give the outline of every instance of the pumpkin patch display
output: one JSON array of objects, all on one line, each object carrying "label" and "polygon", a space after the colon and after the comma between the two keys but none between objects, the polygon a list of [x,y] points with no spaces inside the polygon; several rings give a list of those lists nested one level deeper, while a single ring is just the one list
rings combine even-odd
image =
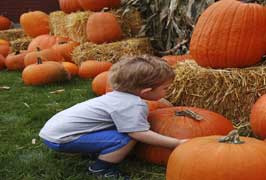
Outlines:
[{"label": "pumpkin patch display", "polygon": [[60,8],[63,12],[68,13],[69,13],[81,10],[82,9],[80,4],[78,0],[58,0]]},{"label": "pumpkin patch display", "polygon": [[121,2],[121,0],[78,0],[80,4],[80,5],[84,10],[99,11],[103,9],[104,8],[116,8],[120,6]]},{"label": "pumpkin patch display", "polygon": [[48,84],[52,83],[66,80],[70,80],[71,76],[61,63],[53,61],[49,61],[43,62],[39,57],[37,64],[32,64],[24,68],[23,72],[22,73],[22,79],[25,85],[41,85]]},{"label": "pumpkin patch display", "polygon": [[0,54],[0,70],[4,69],[5,67],[5,57],[4,56]]},{"label": "pumpkin patch display", "polygon": [[114,15],[114,14],[107,12],[98,12],[89,16],[86,27],[86,30],[88,41],[98,44],[106,43],[120,40],[122,37],[122,32],[121,27],[117,19]]},{"label": "pumpkin patch display", "polygon": [[7,56],[10,50],[10,45],[8,41],[1,39],[0,40],[0,54],[4,56],[5,58]]},{"label": "pumpkin patch display", "polygon": [[259,97],[252,107],[250,117],[250,121],[251,127],[254,133],[262,139],[265,139],[266,137],[266,96],[265,94],[260,97]]},{"label": "pumpkin patch display", "polygon": [[26,56],[27,52],[28,51],[19,51],[12,53],[7,56],[5,62],[5,66],[6,66],[8,70],[23,70],[25,66],[24,63],[24,57]]},{"label": "pumpkin patch display", "polygon": [[232,131],[228,136],[223,137],[219,136],[200,137],[192,139],[177,147],[171,154],[167,165],[166,176],[166,180],[228,180],[226,179],[235,180],[265,180],[266,174],[266,163],[265,159],[266,155],[266,147],[265,142],[253,138],[245,137],[239,137],[236,130]]},{"label": "pumpkin patch display", "polygon": [[34,38],[30,43],[28,47],[28,51],[33,51],[37,49],[37,47],[41,49],[45,49],[53,47],[52,46],[61,42],[65,42],[69,39],[68,38],[56,36],[45,34],[46,35],[41,35]]},{"label": "pumpkin patch display", "polygon": [[99,96],[102,95],[106,93],[108,78],[108,71],[104,71],[106,72],[103,72],[99,74],[93,79],[92,84],[92,90],[95,94]]},{"label": "pumpkin patch display", "polygon": [[[204,109],[193,107],[184,107],[171,107],[158,109],[153,111],[149,113],[148,119],[150,123],[152,130],[160,134],[180,139],[188,139],[196,137],[212,135],[225,135],[233,129],[233,126],[231,122],[220,114]],[[153,163],[162,165],[166,165],[169,157],[172,151],[172,149],[165,148],[146,144],[140,143],[136,147],[136,155],[142,159]]]},{"label": "pumpkin patch display", "polygon": [[11,27],[11,23],[10,19],[4,16],[0,15],[0,30],[6,30],[10,28]]},{"label": "pumpkin patch display", "polygon": [[49,23],[49,15],[41,11],[30,11],[32,12],[23,13],[20,17],[20,23],[26,34],[31,37],[36,37],[43,34],[47,34],[50,32]]},{"label": "pumpkin patch display", "polygon": [[111,68],[112,64],[111,62],[104,61],[88,60],[83,62],[82,62],[79,68],[79,76],[82,78],[87,79],[96,77],[99,74],[105,71],[107,71]]},{"label": "pumpkin patch display", "polygon": [[266,46],[265,40],[266,22],[266,15],[264,7],[256,3],[247,3],[247,0],[240,1],[234,0],[222,0],[213,4],[206,9],[199,18],[193,31],[190,43],[190,52],[193,58],[201,66],[214,68],[245,67],[253,65],[260,61],[265,52]]}]

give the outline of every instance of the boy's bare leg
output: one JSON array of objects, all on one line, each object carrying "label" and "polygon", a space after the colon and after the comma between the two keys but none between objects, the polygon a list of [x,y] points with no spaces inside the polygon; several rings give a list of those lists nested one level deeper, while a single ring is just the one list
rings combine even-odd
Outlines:
[{"label": "boy's bare leg", "polygon": [[133,140],[131,141],[126,145],[120,149],[116,151],[106,154],[102,155],[99,155],[98,159],[109,162],[114,163],[118,163],[122,161],[129,153],[133,148],[135,146],[136,142],[137,141]]}]

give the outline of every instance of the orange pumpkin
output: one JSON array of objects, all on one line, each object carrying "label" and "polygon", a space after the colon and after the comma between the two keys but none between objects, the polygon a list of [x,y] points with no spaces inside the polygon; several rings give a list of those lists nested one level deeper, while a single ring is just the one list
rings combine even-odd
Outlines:
[{"label": "orange pumpkin", "polygon": [[80,5],[84,10],[99,11],[106,7],[109,8],[116,8],[120,6],[121,4],[121,0],[78,0]]},{"label": "orange pumpkin", "polygon": [[5,67],[5,57],[4,56],[0,54],[0,70],[4,69]]},{"label": "orange pumpkin", "polygon": [[5,62],[5,66],[6,66],[8,70],[23,70],[25,66],[24,63],[24,58],[27,53],[27,51],[17,51],[17,52],[9,54],[6,58]]},{"label": "orange pumpkin", "polygon": [[32,64],[24,68],[23,72],[22,73],[22,78],[25,85],[41,85],[48,84],[61,81],[68,80],[72,77],[71,76],[65,69],[61,63],[53,61],[50,61],[42,62],[40,58],[37,64]]},{"label": "orange pumpkin", "polygon": [[79,2],[77,1],[79,0],[58,0],[60,8],[60,9],[66,13],[69,13],[81,10],[82,9]]},{"label": "orange pumpkin", "polygon": [[62,62],[62,64],[67,71],[71,74],[71,76],[77,75],[78,73],[78,66],[76,64],[69,62]]},{"label": "orange pumpkin", "polygon": [[105,71],[107,71],[111,68],[112,64],[111,62],[104,61],[88,60],[83,62],[82,62],[79,68],[79,75],[82,79],[83,78],[87,79],[96,77],[97,75]]},{"label": "orange pumpkin", "polygon": [[112,13],[104,12],[98,12],[89,16],[86,27],[87,39],[92,42],[98,44],[111,42],[119,40],[122,38],[122,32],[121,27],[117,19]]},{"label": "orange pumpkin", "polygon": [[45,49],[50,48],[54,45],[61,42],[65,42],[68,41],[68,38],[56,36],[51,36],[53,35],[44,34],[46,35],[41,35],[34,38],[30,43],[28,47],[28,51],[34,51],[38,48],[37,47],[41,49]]},{"label": "orange pumpkin", "polygon": [[183,61],[187,59],[191,59],[192,58],[191,55],[187,54],[183,55],[171,55],[163,56],[162,59],[166,60],[169,65],[171,66],[175,66],[178,62]]},{"label": "orange pumpkin", "polygon": [[265,139],[266,137],[266,101],[266,95],[261,95],[263,96],[260,96],[252,107],[250,117],[250,124],[253,131],[256,135],[263,139]]},{"label": "orange pumpkin", "polygon": [[266,174],[266,163],[265,159],[266,155],[266,147],[265,142],[253,138],[245,137],[240,137],[240,139],[231,136],[228,142],[218,142],[226,138],[219,136],[209,136],[207,137],[201,137],[192,139],[176,148],[171,155],[168,162],[166,173],[166,180],[225,180],[229,179],[234,180],[265,180]]},{"label": "orange pumpkin", "polygon": [[[149,117],[148,118],[151,125],[151,130],[163,135],[181,139],[188,139],[201,136],[216,135],[224,135],[233,129],[232,123],[227,119],[221,115],[211,111],[204,109],[193,107],[170,107],[168,108],[163,108],[155,110],[149,113]],[[136,148],[137,156],[147,161],[157,164],[166,165],[169,157],[173,149],[169,149],[161,147],[144,144],[139,143]],[[197,117],[200,120],[196,120]]]},{"label": "orange pumpkin", "polygon": [[2,16],[0,14],[0,30],[6,30],[10,28],[11,27],[11,23],[10,19],[6,18],[8,17]]},{"label": "orange pumpkin", "polygon": [[153,111],[157,109],[169,107],[170,107],[172,106],[168,104],[160,101],[155,101],[145,100],[145,102],[146,102],[148,106],[149,112]]},{"label": "orange pumpkin", "polygon": [[243,1],[231,0],[223,0],[216,2],[210,6],[202,13],[197,22],[193,31],[190,43],[190,53],[198,64],[205,67],[219,68],[240,67],[246,67],[255,64],[260,61],[265,52],[266,46],[265,40],[266,24],[266,15],[264,7],[256,3],[250,3],[248,4]]},{"label": "orange pumpkin", "polygon": [[75,47],[79,45],[79,43],[72,41],[67,41],[63,42],[60,42],[54,45],[53,46],[52,48],[59,52],[59,53],[64,57],[65,61],[72,61],[72,55],[71,57],[72,51],[73,51]]},{"label": "orange pumpkin", "polygon": [[35,37],[43,34],[47,34],[50,32],[49,23],[49,14],[48,16],[45,12],[39,11],[30,11],[32,12],[23,13],[20,17],[20,23],[26,34],[32,37]]},{"label": "orange pumpkin", "polygon": [[37,63],[39,57],[40,59],[41,57],[42,61],[56,61],[60,62],[64,60],[64,59],[59,52],[51,48],[41,50],[37,48],[38,50],[27,53],[25,57],[24,58],[24,62],[25,66],[29,66],[28,65]]},{"label": "orange pumpkin", "polygon": [[108,77],[108,71],[104,71],[106,72],[103,72],[99,74],[93,79],[92,84],[92,89],[95,94],[99,96],[105,94],[106,92],[106,88]]},{"label": "orange pumpkin", "polygon": [[0,40],[0,54],[4,56],[5,57],[9,54],[10,50],[10,45],[8,41],[1,39]]}]

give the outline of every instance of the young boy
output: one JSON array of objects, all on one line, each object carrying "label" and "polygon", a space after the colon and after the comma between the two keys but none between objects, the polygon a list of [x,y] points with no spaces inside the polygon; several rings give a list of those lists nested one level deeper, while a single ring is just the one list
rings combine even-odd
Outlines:
[{"label": "young boy", "polygon": [[173,148],[186,141],[165,136],[149,130],[150,126],[147,120],[148,111],[147,104],[141,99],[152,100],[158,100],[164,97],[168,88],[174,77],[174,73],[170,66],[163,60],[157,57],[145,55],[136,57],[122,57],[119,62],[115,63],[110,70],[109,77],[109,81],[113,91],[106,94],[75,105],[54,115],[45,125],[41,130],[39,134],[47,146],[56,151],[74,153],[95,153],[99,154],[95,163],[89,166],[88,170],[92,173],[104,177],[111,177],[118,178],[122,176],[120,172],[115,166],[122,161],[138,141],[145,143],[169,148]]}]

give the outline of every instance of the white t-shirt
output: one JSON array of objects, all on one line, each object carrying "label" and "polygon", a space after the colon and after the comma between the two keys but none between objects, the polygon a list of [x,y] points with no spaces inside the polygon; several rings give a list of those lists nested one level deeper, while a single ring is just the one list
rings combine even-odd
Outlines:
[{"label": "white t-shirt", "polygon": [[51,119],[49,119],[41,130],[39,134],[40,137],[49,141],[56,143],[64,143],[69,142],[78,138],[83,134],[100,130],[106,129],[111,127],[115,127],[120,132],[127,133],[131,132],[144,131],[149,130],[150,126],[147,120],[148,110],[147,104],[139,97],[135,95],[127,93],[117,91],[113,91],[106,94],[86,101],[75,105],[54,115]]}]

